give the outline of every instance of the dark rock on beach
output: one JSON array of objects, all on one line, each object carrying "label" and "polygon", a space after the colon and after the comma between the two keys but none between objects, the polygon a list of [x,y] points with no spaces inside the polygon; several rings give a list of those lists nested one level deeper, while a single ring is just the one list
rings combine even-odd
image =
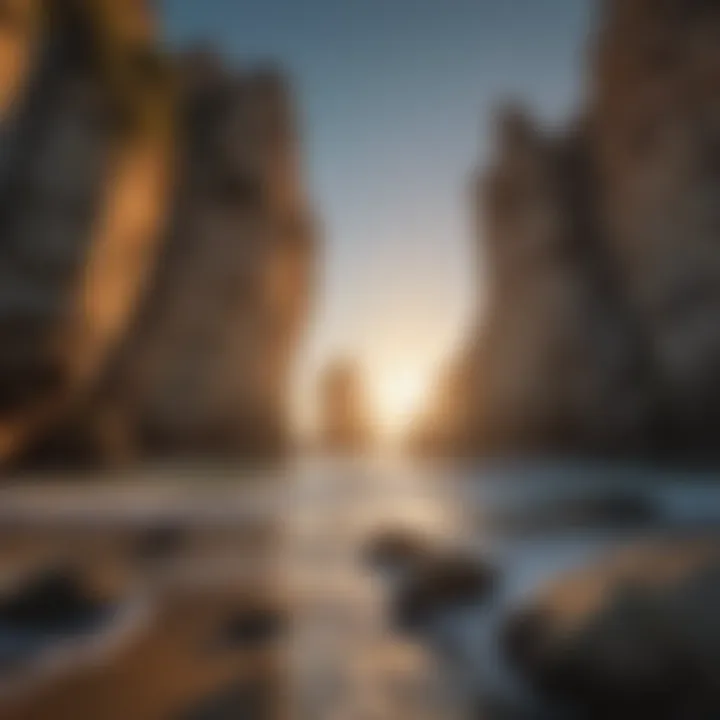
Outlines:
[{"label": "dark rock on beach", "polygon": [[505,650],[511,662],[550,707],[566,709],[588,718],[626,718],[649,717],[671,720],[716,718],[720,712],[720,627],[716,613],[720,597],[720,545],[717,538],[694,540],[652,543],[624,550],[549,584],[541,595],[509,619],[504,636]]},{"label": "dark rock on beach", "polygon": [[70,570],[59,568],[53,568],[32,577],[10,595],[0,599],[0,626],[59,635],[84,630],[90,630],[106,609],[106,605],[90,594],[84,584],[80,575]]},{"label": "dark rock on beach", "polygon": [[410,571],[406,579],[402,582],[392,608],[394,622],[400,629],[412,631],[420,628],[442,613],[474,604],[481,603],[489,599],[498,579],[495,568],[469,555],[446,552],[438,554],[420,563]]},{"label": "dark rock on beach", "polygon": [[364,561],[370,568],[378,570],[394,570],[411,569],[418,566],[423,560],[427,560],[435,551],[432,539],[421,532],[400,527],[390,527],[375,531],[362,549],[362,557]]},{"label": "dark rock on beach", "polygon": [[223,622],[219,631],[211,644],[211,649],[218,651],[251,650],[265,647],[284,637],[288,629],[289,621],[282,609],[274,607],[270,604],[259,605],[243,608],[232,614]]},{"label": "dark rock on beach", "polygon": [[112,610],[111,604],[97,597],[88,589],[79,573],[63,568],[51,568],[32,576],[16,589],[0,599],[0,671],[12,671],[27,663],[52,645],[62,641],[80,637],[88,637],[99,630],[103,623],[110,617]]},{"label": "dark rock on beach", "polygon": [[277,703],[277,688],[266,687],[263,683],[257,683],[237,681],[197,702],[196,706],[180,714],[176,720],[280,720],[275,707]]},{"label": "dark rock on beach", "polygon": [[143,562],[160,562],[170,560],[178,556],[189,544],[189,531],[180,524],[168,523],[150,527],[140,532],[132,544],[131,554],[134,559]]}]

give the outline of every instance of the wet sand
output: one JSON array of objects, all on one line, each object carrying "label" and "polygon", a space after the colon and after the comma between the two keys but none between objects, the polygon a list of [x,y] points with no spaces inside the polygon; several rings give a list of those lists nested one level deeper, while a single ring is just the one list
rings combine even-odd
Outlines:
[{"label": "wet sand", "polygon": [[[27,513],[5,514],[0,523],[0,584],[6,597],[35,574],[55,569],[77,573],[92,596],[114,608],[107,623],[88,636],[47,643],[51,647],[65,645],[60,657],[49,662],[42,656],[4,671],[0,680],[0,719],[5,720],[165,720],[212,720],[216,718],[286,718],[288,613],[276,560],[283,533],[275,517],[258,518],[249,523],[212,520],[192,513],[192,503],[160,503],[155,517],[143,520],[117,503],[97,500],[95,510],[83,518],[70,516],[57,504],[42,502],[34,514],[27,493],[15,492],[9,504],[23,496]],[[262,615],[278,619],[276,626],[262,627]],[[143,491],[129,488],[118,491],[125,497]],[[89,487],[83,500],[94,495]],[[68,502],[65,509],[81,505]],[[51,492],[63,494],[56,486]],[[78,490],[66,489],[69,496]]]},{"label": "wet sand", "polygon": [[[361,566],[358,551],[368,532],[384,519],[394,523],[399,517],[437,525],[436,500],[417,496],[415,479],[378,474],[373,467],[314,467],[310,474],[297,473],[288,481],[237,481],[231,471],[210,483],[175,481],[169,472],[160,482],[56,483],[48,486],[22,485],[0,490],[0,586],[6,593],[34,571],[68,566],[84,575],[97,595],[126,608],[137,604],[147,610],[145,617],[105,647],[100,632],[100,655],[65,657],[61,668],[28,683],[20,672],[22,690],[4,693],[0,675],[0,720],[93,719],[184,720],[372,718],[451,718],[432,684],[436,674],[423,648],[390,633],[385,620],[382,589]],[[285,619],[280,636],[268,642],[224,642],[217,636],[242,609],[278,608]]]}]

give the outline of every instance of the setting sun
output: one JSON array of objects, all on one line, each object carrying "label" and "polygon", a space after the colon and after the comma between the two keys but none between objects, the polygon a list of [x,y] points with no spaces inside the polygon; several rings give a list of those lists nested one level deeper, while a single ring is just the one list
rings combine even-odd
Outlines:
[{"label": "setting sun", "polygon": [[396,439],[403,435],[409,428],[420,409],[426,392],[427,381],[420,372],[415,371],[411,368],[399,368],[395,371],[381,375],[371,389],[376,422],[379,433],[383,438]]}]

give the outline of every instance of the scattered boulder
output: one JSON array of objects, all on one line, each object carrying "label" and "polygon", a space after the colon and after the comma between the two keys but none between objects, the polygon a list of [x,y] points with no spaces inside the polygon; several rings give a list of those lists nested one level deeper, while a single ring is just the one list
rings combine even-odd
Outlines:
[{"label": "scattered boulder", "polygon": [[174,523],[165,523],[150,527],[142,531],[134,541],[131,554],[135,560],[143,562],[161,562],[174,559],[186,549],[189,543],[189,532],[183,525]]},{"label": "scattered boulder", "polygon": [[720,542],[714,537],[703,539],[660,541],[627,549],[557,580],[507,622],[503,639],[505,651],[512,664],[550,706],[569,710],[588,718],[627,718],[648,717],[675,720],[716,717],[720,709],[720,624],[716,613],[720,597]]},{"label": "scattered boulder", "polygon": [[252,650],[264,647],[282,637],[287,630],[287,619],[283,611],[270,604],[244,607],[226,619],[212,643],[212,649],[224,651],[241,650]]},{"label": "scattered boulder", "polygon": [[96,632],[109,617],[110,606],[89,591],[78,572],[64,568],[50,568],[32,576],[17,588],[0,599],[0,670],[12,670],[32,659],[50,645],[60,640]]},{"label": "scattered boulder", "polygon": [[422,562],[413,569],[402,584],[393,603],[392,612],[394,623],[403,630],[414,631],[426,626],[432,619],[445,612],[486,601],[490,597],[497,582],[497,572],[493,567],[469,555],[448,552],[439,554]]},{"label": "scattered boulder", "polygon": [[63,630],[72,632],[80,628],[89,628],[102,612],[104,605],[89,593],[80,575],[74,571],[62,568],[51,568],[32,577],[13,593],[0,600],[0,624],[4,624],[17,628],[54,632],[62,635]]},{"label": "scattered boulder", "polygon": [[236,681],[201,700],[192,708],[180,713],[177,720],[270,720],[279,717],[277,710],[278,696],[278,689],[271,686],[267,682],[247,680],[248,681]]}]

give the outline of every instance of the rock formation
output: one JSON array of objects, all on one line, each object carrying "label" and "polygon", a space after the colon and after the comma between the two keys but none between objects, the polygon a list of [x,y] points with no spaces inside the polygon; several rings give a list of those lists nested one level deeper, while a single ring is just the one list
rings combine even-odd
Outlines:
[{"label": "rock formation", "polygon": [[351,361],[337,360],[327,367],[321,378],[320,391],[321,424],[320,431],[320,443],[323,449],[333,452],[354,452],[367,449],[372,435],[365,393],[360,372],[356,364]]},{"label": "rock formation", "polygon": [[270,70],[244,75],[228,71],[210,57],[185,58],[182,120],[185,169],[175,197],[172,221],[154,284],[100,400],[101,413],[134,434],[141,453],[150,456],[275,454],[287,444],[289,380],[293,357],[307,315],[310,293],[314,231],[299,171],[298,146],[289,90],[282,76]]},{"label": "rock formation", "polygon": [[697,457],[713,453],[720,431],[720,251],[717,220],[720,165],[714,162],[720,142],[720,116],[712,89],[720,35],[720,13],[716,2],[609,0],[603,2],[590,99],[578,119],[559,132],[543,132],[517,110],[501,114],[497,156],[490,170],[483,173],[479,191],[480,236],[488,272],[486,303],[478,332],[462,359],[464,381],[456,396],[455,422],[460,427],[446,443],[448,449],[510,454],[535,453],[657,455],[660,450]]},{"label": "rock formation", "polygon": [[659,1],[607,2],[598,45],[592,111],[596,120],[593,144],[601,186],[600,194],[610,250],[650,348],[661,387],[666,426],[662,445],[678,453],[691,456],[716,455],[720,430],[720,244],[720,110],[715,79],[720,68],[720,7],[717,2],[672,0]]},{"label": "rock formation", "polygon": [[8,456],[54,418],[61,417],[93,383],[125,329],[153,262],[170,169],[172,119],[168,76],[152,45],[148,21],[141,4],[120,5],[111,0],[19,0],[2,4],[0,52],[7,60],[0,103],[4,111],[0,152],[0,453]]},{"label": "rock formation", "polygon": [[673,720],[716,717],[720,706],[718,671],[720,664],[720,626],[717,621],[717,604],[720,599],[720,546],[716,537],[660,541],[627,548],[556,580],[508,620],[504,647],[515,667],[528,680],[551,708],[571,712],[571,717],[596,718],[626,718],[649,717]]},{"label": "rock formation", "polygon": [[440,377],[418,417],[413,420],[405,439],[406,449],[411,453],[439,455],[471,451],[473,446],[471,417],[476,411],[475,388],[477,347],[471,346],[464,349],[463,354],[441,369]]},{"label": "rock formation", "polygon": [[587,151],[586,130],[583,126],[557,138],[540,133],[523,117],[512,112],[501,119],[500,156],[480,184],[485,220],[486,260],[490,278],[487,311],[475,360],[474,408],[469,411],[470,422],[489,449],[505,451],[558,451],[613,452],[629,441],[638,446],[646,405],[643,358],[616,285],[611,266],[604,255],[593,203],[594,186]]},{"label": "rock formation", "polygon": [[315,229],[304,193],[292,100],[286,81],[274,69],[245,74],[232,71],[210,53],[192,53],[171,65],[156,52],[152,20],[142,2],[126,6],[113,0],[18,0],[8,5],[13,31],[0,36],[0,53],[14,59],[4,85],[7,98],[0,159],[0,286],[0,417],[5,457],[15,456],[25,445],[24,463],[67,462],[276,452],[287,442],[287,393],[292,361],[308,310]]}]

